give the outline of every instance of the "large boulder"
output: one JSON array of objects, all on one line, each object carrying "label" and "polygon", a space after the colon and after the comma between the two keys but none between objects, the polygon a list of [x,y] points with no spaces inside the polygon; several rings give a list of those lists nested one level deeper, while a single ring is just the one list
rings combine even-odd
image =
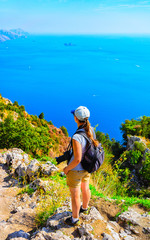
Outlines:
[{"label": "large boulder", "polygon": [[34,158],[28,166],[26,171],[27,175],[31,181],[31,179],[34,179],[34,177],[39,175],[40,173],[40,166],[39,162],[35,159]]},{"label": "large boulder", "polygon": [[18,167],[17,167],[15,171],[18,176],[21,177],[25,177],[26,176],[27,166],[24,162],[22,164],[22,161]]},{"label": "large boulder", "polygon": [[83,223],[79,228],[78,226],[78,231],[80,235],[80,237],[87,237],[89,239],[94,239],[93,235],[90,233],[89,232],[89,231],[93,231],[93,227],[89,224],[85,224]]},{"label": "large boulder", "polygon": [[90,208],[90,210],[88,215],[86,215],[82,213],[80,214],[83,220],[89,221],[92,220],[99,220],[104,221],[104,218],[103,217],[97,209],[93,206]]},{"label": "large boulder", "polygon": [[109,234],[103,233],[102,232],[103,239],[101,240],[114,240],[114,238],[112,238]]},{"label": "large boulder", "polygon": [[5,154],[0,153],[0,164],[6,164],[6,156],[3,155]]},{"label": "large boulder", "polygon": [[40,179],[37,179],[35,180],[29,184],[29,187],[33,189],[35,191],[38,189],[40,189],[44,191],[45,192],[51,189],[49,185],[49,181],[44,181]]},{"label": "large boulder", "polygon": [[16,239],[21,238],[26,239],[30,239],[30,234],[25,232],[22,230],[18,231],[17,231],[8,235],[7,240],[13,240],[11,239],[18,238]]},{"label": "large boulder", "polygon": [[119,216],[117,220],[120,225],[126,228],[126,226],[130,226],[129,227],[128,231],[137,235],[139,234],[139,228],[141,232],[145,233],[145,229],[148,229],[149,227],[150,220],[150,216],[145,214],[141,214],[135,211],[134,209],[130,208],[129,207],[128,211],[124,212],[120,215]]},{"label": "large boulder", "polygon": [[[135,141],[136,142],[141,142],[142,144],[142,139],[140,137],[136,136],[127,136],[127,150],[129,148],[131,151],[133,149]],[[145,145],[145,144],[144,143],[144,145]]]},{"label": "large boulder", "polygon": [[49,161],[46,163],[41,165],[41,174],[43,175],[47,175],[47,176],[51,175],[51,173],[58,170],[58,168],[53,164]]},{"label": "large boulder", "polygon": [[6,159],[6,163],[8,166],[12,166],[10,167],[15,170],[17,167],[18,169],[18,166],[24,162],[26,165],[29,164],[28,154],[25,154],[22,150],[17,148],[12,148],[14,149],[11,149],[6,152],[1,156],[5,159]]},{"label": "large boulder", "polygon": [[58,230],[55,232],[51,232],[51,230],[47,228],[43,228],[42,231],[37,232],[34,236],[31,237],[31,240],[43,240],[47,239],[54,240],[59,240],[57,239],[62,240],[70,240],[70,237],[63,234],[63,232]]}]

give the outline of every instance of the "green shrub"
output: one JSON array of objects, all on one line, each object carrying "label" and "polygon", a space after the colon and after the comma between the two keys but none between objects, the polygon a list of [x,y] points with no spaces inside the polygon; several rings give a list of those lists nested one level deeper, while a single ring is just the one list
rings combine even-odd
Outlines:
[{"label": "green shrub", "polygon": [[144,144],[144,143],[136,141],[134,143],[134,149],[138,150],[142,153],[144,153],[144,152],[146,148]]},{"label": "green shrub", "polygon": [[4,113],[0,113],[0,116],[3,120],[4,114]]},{"label": "green shrub", "polygon": [[66,136],[68,137],[69,135],[67,129],[63,126],[60,127],[60,128],[65,135]]},{"label": "green shrub", "polygon": [[49,124],[52,125],[53,125],[52,121],[49,121]]},{"label": "green shrub", "polygon": [[22,105],[20,106],[19,107],[20,111],[25,111],[25,107]]},{"label": "green shrub", "polygon": [[142,151],[136,150],[131,150],[130,153],[130,161],[132,165],[138,164],[141,159],[142,159],[143,155],[141,152]]},{"label": "green shrub", "polygon": [[0,103],[0,110],[3,111],[4,111],[5,107],[6,106],[2,103]]},{"label": "green shrub", "polygon": [[52,139],[50,137],[49,133],[49,129],[46,127],[39,127],[33,128],[29,122],[24,118],[18,118],[15,122],[13,118],[13,117],[9,115],[4,121],[0,123],[0,148],[11,148],[15,147],[20,148],[28,153],[30,152],[34,155],[38,154],[39,150],[40,151],[44,154],[48,154],[49,149],[52,143]]},{"label": "green shrub", "polygon": [[43,112],[39,115],[39,119],[44,119],[44,113]]},{"label": "green shrub", "polygon": [[143,160],[143,165],[141,171],[140,169],[140,174],[143,178],[144,179],[148,181],[149,183],[150,181],[150,153],[146,153],[145,158],[145,160]]},{"label": "green shrub", "polygon": [[18,194],[18,195],[26,193],[29,195],[33,195],[32,194],[34,191],[34,189],[29,187],[29,185],[26,185]]},{"label": "green shrub", "polygon": [[19,105],[17,101],[14,101],[13,106],[15,106],[19,107]]},{"label": "green shrub", "polygon": [[126,120],[124,124],[123,122],[121,125],[121,128],[120,128],[123,134],[123,137],[125,141],[124,144],[128,143],[127,142],[127,135],[134,135],[146,137],[146,138],[150,139],[150,117],[142,116],[144,117],[142,117],[138,120],[133,120],[135,119],[130,120]]}]

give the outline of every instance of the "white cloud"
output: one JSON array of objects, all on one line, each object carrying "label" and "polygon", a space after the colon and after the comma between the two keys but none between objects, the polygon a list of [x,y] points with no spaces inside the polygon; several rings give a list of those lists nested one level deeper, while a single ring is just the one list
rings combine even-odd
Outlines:
[{"label": "white cloud", "polygon": [[118,7],[127,8],[150,8],[150,4],[146,4],[142,3],[144,4],[140,3],[142,4],[128,4],[118,5]]},{"label": "white cloud", "polygon": [[150,8],[150,1],[139,1],[141,2],[137,2],[137,4],[129,4],[131,3],[127,4],[118,4],[112,5],[104,4],[100,4],[99,7],[94,9],[96,11],[111,10],[122,9],[120,8],[124,9],[126,8],[128,9],[133,8],[131,9],[136,8]]}]

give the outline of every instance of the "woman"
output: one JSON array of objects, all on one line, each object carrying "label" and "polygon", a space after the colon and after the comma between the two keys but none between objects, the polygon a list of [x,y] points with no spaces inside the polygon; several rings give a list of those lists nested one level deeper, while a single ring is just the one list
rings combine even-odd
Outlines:
[{"label": "woman", "polygon": [[[72,138],[73,155],[72,156],[67,167],[66,166],[63,170],[66,175],[67,179],[67,184],[69,187],[71,195],[72,209],[72,217],[68,217],[65,221],[66,224],[74,226],[79,224],[79,213],[84,212],[82,213],[87,213],[88,209],[88,206],[91,195],[89,187],[89,183],[90,175],[86,170],[84,170],[81,164],[82,157],[84,154],[86,150],[87,141],[84,136],[80,135],[79,133],[75,133]],[[84,131],[86,133],[87,137],[91,139],[94,145],[97,146],[99,141],[95,140],[95,135],[94,130],[90,125],[88,118],[90,117],[90,113],[88,109],[85,107],[81,106],[76,109],[76,110],[71,112],[74,114],[74,119],[77,124],[78,128],[80,131]],[[80,194],[80,188],[82,191],[82,198],[83,202],[81,207]]]}]

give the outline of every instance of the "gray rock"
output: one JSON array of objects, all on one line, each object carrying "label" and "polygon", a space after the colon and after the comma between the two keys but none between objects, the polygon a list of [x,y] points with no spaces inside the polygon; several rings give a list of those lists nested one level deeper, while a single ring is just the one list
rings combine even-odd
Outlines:
[{"label": "gray rock", "polygon": [[50,225],[54,223],[55,220],[56,222],[64,219],[64,218],[72,215],[71,212],[61,212],[63,213],[58,213],[49,218],[48,218],[46,226],[52,226]]},{"label": "gray rock", "polygon": [[134,240],[135,238],[131,236],[130,236],[123,230],[120,231],[120,236],[123,240],[127,239],[128,240]]},{"label": "gray rock", "polygon": [[72,240],[98,240],[92,236],[84,236],[79,238],[75,238]]},{"label": "gray rock", "polygon": [[22,230],[18,231],[17,231],[8,235],[7,240],[12,240],[12,238],[20,238],[18,237],[25,239],[30,239],[30,234],[25,232]]},{"label": "gray rock", "polygon": [[[134,146],[134,142],[136,141],[139,142],[143,142],[141,138],[136,136],[127,136],[127,150],[129,147],[131,151],[132,150]],[[145,145],[144,142],[143,144]]]},{"label": "gray rock", "polygon": [[2,155],[1,153],[0,158],[0,164],[6,164],[6,160]]},{"label": "gray rock", "polygon": [[58,169],[55,165],[50,162],[48,162],[46,163],[41,165],[41,172],[43,175],[47,175],[47,176],[51,175],[52,172],[57,171],[58,171]]},{"label": "gray rock", "polygon": [[27,166],[25,163],[21,163],[16,169],[15,171],[19,177],[23,176],[22,177],[26,176]]},{"label": "gray rock", "polygon": [[68,204],[67,202],[67,206],[63,206],[56,209],[56,213],[60,213],[67,212],[72,209],[69,207],[68,208]]},{"label": "gray rock", "polygon": [[62,240],[70,240],[70,237],[67,236],[62,233],[62,231],[59,231],[59,230],[55,232],[51,232],[45,231],[44,230],[39,232],[38,233],[30,239],[34,240],[32,239],[37,240],[59,240],[57,239]]},{"label": "gray rock", "polygon": [[88,232],[93,230],[93,229],[91,225],[87,224],[82,224],[81,227],[78,227],[78,232],[79,230],[80,237],[87,236],[85,237],[93,238],[93,235]]},{"label": "gray rock", "polygon": [[38,175],[39,169],[40,171],[40,166],[39,162],[35,159],[34,158],[28,166],[27,169],[27,171],[26,171],[29,178],[30,179],[37,175]]},{"label": "gray rock", "polygon": [[149,234],[150,232],[150,227],[143,227],[143,228],[142,232],[146,234]]},{"label": "gray rock", "polygon": [[31,202],[29,205],[30,208],[34,209],[36,207],[36,203],[35,202]]},{"label": "gray rock", "polygon": [[119,214],[118,220],[119,222],[126,223],[130,223],[134,225],[140,225],[140,221],[142,216],[138,213],[132,209],[130,209],[130,211],[123,212],[120,216]]},{"label": "gray rock", "polygon": [[114,230],[117,229],[118,232],[120,229],[120,225],[115,221],[109,221],[108,224],[110,227],[110,228]]},{"label": "gray rock", "polygon": [[135,238],[131,236],[128,236],[128,235],[124,237],[123,240],[135,240]]},{"label": "gray rock", "polygon": [[24,161],[26,164],[29,163],[29,159],[28,154],[24,154],[23,157]]},{"label": "gray rock", "polygon": [[[46,240],[42,232],[38,232],[38,233],[31,237],[31,240],[34,240],[32,239],[36,240]],[[48,239],[48,238],[47,237],[47,239]]]},{"label": "gray rock", "polygon": [[49,181],[44,181],[40,179],[37,179],[35,180],[29,184],[29,187],[33,189],[34,189],[34,191],[38,189],[42,189],[45,193],[46,191],[51,189],[49,185]]},{"label": "gray rock", "polygon": [[130,228],[131,232],[137,235],[139,235],[139,232],[134,228],[136,227],[130,226]]},{"label": "gray rock", "polygon": [[104,219],[100,213],[96,208],[92,206],[90,210],[88,215],[86,215],[82,213],[80,215],[82,218],[83,219],[87,221],[92,220],[102,220],[103,222]]},{"label": "gray rock", "polygon": [[18,238],[11,238],[11,240],[25,240],[25,238],[19,237],[20,238],[16,237]]},{"label": "gray rock", "polygon": [[108,234],[104,233],[100,234],[104,237],[103,238],[102,240],[114,240],[114,238],[113,238]]},{"label": "gray rock", "polygon": [[48,224],[50,228],[58,230],[56,229],[59,229],[60,225],[59,226],[59,221],[57,220],[49,220],[49,223]]},{"label": "gray rock", "polygon": [[16,207],[15,207],[12,212],[15,213],[20,212],[22,209],[22,207],[20,206]]},{"label": "gray rock", "polygon": [[[29,154],[24,154],[24,152],[20,149],[16,148],[12,148],[14,149],[11,149],[6,152],[2,155],[2,157],[4,160],[5,161],[6,159],[6,163],[9,167],[10,165],[12,170],[16,170],[16,168],[18,172],[18,168],[20,164],[21,166],[24,162],[25,165],[29,164],[28,155]],[[21,172],[20,175],[21,176],[22,176]]]},{"label": "gray rock", "polygon": [[[107,227],[110,231],[112,235],[112,237],[116,240],[120,240],[119,234],[114,230],[114,226],[112,227],[113,226],[108,223],[107,224]],[[113,223],[113,225],[114,225],[114,224]],[[116,226],[117,226],[117,225],[116,224]]]}]

